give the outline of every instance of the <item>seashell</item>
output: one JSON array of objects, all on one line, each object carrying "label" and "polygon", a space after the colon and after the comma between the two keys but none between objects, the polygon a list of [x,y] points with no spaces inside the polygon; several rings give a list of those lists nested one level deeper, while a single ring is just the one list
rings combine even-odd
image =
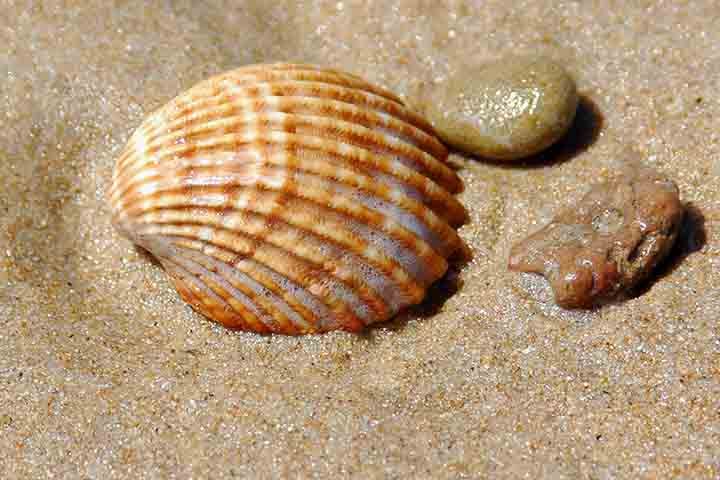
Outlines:
[{"label": "seashell", "polygon": [[427,121],[407,108],[398,97],[351,74],[309,65],[275,64],[243,67],[205,80],[146,117],[116,162],[110,196],[114,224],[122,234],[157,257],[182,297],[203,315],[228,327],[267,333],[298,334],[342,329],[355,332],[367,325],[388,319],[407,306],[421,302],[429,285],[446,273],[447,259],[463,245],[454,228],[466,220],[466,211],[453,195],[462,189],[461,181],[445,162],[448,153]]}]

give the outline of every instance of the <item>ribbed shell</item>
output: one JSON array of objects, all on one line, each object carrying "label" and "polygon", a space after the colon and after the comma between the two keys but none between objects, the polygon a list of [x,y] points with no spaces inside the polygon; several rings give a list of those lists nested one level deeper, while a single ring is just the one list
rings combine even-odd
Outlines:
[{"label": "ribbed shell", "polygon": [[448,257],[462,245],[454,228],[464,222],[467,212],[452,194],[462,190],[461,181],[445,162],[448,153],[426,121],[405,107],[395,95],[349,74],[309,65],[274,64],[244,67],[203,81],[150,115],[135,132],[116,164],[110,195],[114,223],[123,234],[158,258],[183,298],[204,315],[228,327],[261,332],[296,334],[341,329],[356,331],[372,323],[387,320],[403,308],[421,301],[429,285],[446,273]]}]

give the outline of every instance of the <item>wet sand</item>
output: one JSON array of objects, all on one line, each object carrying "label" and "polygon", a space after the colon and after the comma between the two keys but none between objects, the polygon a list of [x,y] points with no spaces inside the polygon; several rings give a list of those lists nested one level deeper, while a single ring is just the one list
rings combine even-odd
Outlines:
[{"label": "wet sand", "polygon": [[[39,2],[0,0],[0,187],[0,468],[3,478],[447,478],[720,478],[720,207],[720,35],[716,22],[720,9],[712,0],[685,2],[421,1],[217,1]],[[584,100],[568,139],[521,166],[497,164],[455,154],[450,158],[467,186],[461,197],[472,220],[460,230],[474,258],[435,287],[427,301],[398,319],[359,335],[340,333],[298,338],[231,332],[202,319],[181,301],[160,268],[111,229],[105,196],[115,158],[144,115],[205,77],[243,64],[285,60],[320,63],[354,72],[396,91],[422,111],[434,88],[465,63],[536,52],[552,57],[574,74]],[[630,298],[594,311],[564,311],[553,305],[551,292],[539,278],[507,271],[509,246],[549,221],[559,208],[582,197],[590,183],[613,176],[625,162],[637,160],[675,180],[689,209],[678,246],[656,275]]]}]

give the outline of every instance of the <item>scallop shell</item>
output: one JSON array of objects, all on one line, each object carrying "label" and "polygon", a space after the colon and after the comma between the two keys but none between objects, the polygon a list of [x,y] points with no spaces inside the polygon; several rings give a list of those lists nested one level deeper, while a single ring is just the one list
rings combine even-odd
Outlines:
[{"label": "scallop shell", "polygon": [[462,190],[462,182],[446,164],[447,151],[428,122],[407,108],[398,97],[351,74],[309,65],[275,64],[244,67],[203,81],[148,116],[132,137],[116,163],[110,195],[114,223],[121,233],[159,259],[181,296],[203,315],[228,327],[261,332],[296,334],[343,329],[351,332],[392,317],[403,308],[421,301],[429,285],[446,273],[448,258],[463,245],[454,228],[465,222],[466,211],[452,194]]}]

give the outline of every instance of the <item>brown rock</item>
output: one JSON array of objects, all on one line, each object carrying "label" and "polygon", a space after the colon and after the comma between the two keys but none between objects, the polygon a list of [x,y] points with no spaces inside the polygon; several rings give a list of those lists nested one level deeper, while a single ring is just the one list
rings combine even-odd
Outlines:
[{"label": "brown rock", "polygon": [[515,245],[510,252],[509,269],[517,271],[539,273],[547,278],[554,292],[556,304],[566,308],[589,308],[600,300],[608,299],[632,287],[645,278],[670,250],[676,238],[684,213],[676,184],[654,172],[646,169],[634,169],[618,180],[594,186],[579,203],[561,211],[549,225]]}]

